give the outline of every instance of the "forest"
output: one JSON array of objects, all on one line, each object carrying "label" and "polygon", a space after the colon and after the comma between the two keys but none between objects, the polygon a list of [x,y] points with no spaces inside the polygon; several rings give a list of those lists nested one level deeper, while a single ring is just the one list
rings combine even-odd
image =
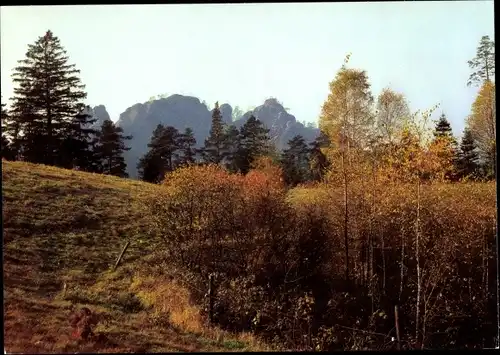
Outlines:
[{"label": "forest", "polygon": [[[494,42],[486,35],[479,40],[476,56],[467,63],[472,71],[466,84],[479,89],[460,140],[455,137],[444,111],[435,119],[439,105],[411,113],[406,97],[388,87],[374,98],[366,71],[349,67],[350,53],[331,80],[318,122],[322,134],[312,143],[296,135],[281,152],[269,141],[268,130],[254,115],[240,129],[224,123],[217,102],[212,111],[212,128],[202,147],[198,149],[190,127],[181,132],[173,127],[158,125],[150,137],[149,150],[138,164],[140,179],[162,186],[162,193],[143,205],[151,217],[150,235],[164,238],[164,260],[181,269],[192,291],[193,301],[206,307],[211,322],[233,332],[251,332],[286,349],[314,351],[412,349],[468,349],[498,346],[498,292],[496,258],[496,119]],[[14,70],[13,81],[17,84],[10,105],[2,104],[2,160],[29,162],[127,178],[122,155],[130,138],[109,119],[98,129],[91,127],[95,119],[87,113],[85,88],[58,38],[50,30],[29,46],[25,57]],[[215,281],[215,303],[210,306],[202,290],[209,277]]]}]

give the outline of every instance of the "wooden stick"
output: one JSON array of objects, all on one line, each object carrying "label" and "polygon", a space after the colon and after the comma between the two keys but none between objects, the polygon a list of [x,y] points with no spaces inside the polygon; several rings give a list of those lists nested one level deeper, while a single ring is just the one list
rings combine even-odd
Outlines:
[{"label": "wooden stick", "polygon": [[122,251],[119,256],[114,266],[113,271],[116,270],[116,269],[122,258],[124,254],[130,243],[128,240],[127,242],[122,250]]},{"label": "wooden stick", "polygon": [[395,323],[397,339],[397,344],[398,350],[401,350],[400,340],[399,323],[398,311],[398,307],[399,306],[395,305]]}]

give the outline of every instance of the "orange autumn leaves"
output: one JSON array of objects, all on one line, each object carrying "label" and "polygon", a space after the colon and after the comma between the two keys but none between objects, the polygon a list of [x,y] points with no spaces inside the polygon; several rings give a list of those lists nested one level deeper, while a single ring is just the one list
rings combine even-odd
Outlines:
[{"label": "orange autumn leaves", "polygon": [[245,198],[250,197],[255,198],[264,196],[270,193],[279,193],[284,191],[284,187],[281,168],[274,164],[270,158],[266,157],[259,157],[252,165],[253,169],[246,175],[230,173],[221,166],[212,164],[201,166],[189,166],[178,169],[173,172],[166,175],[162,185],[167,188],[170,194],[175,193],[183,192],[193,197],[197,196],[201,199],[209,197],[215,197],[228,198],[232,196],[237,196]]},{"label": "orange autumn leaves", "polygon": [[281,169],[272,163],[271,158],[263,157],[257,159],[253,165],[253,169],[246,175],[230,173],[219,165],[189,166],[180,168],[166,175],[162,184],[165,194],[159,197],[155,203],[158,209],[175,208],[176,221],[170,222],[178,226],[191,226],[186,228],[196,230],[200,230],[212,223],[217,223],[221,226],[227,222],[235,219],[235,215],[245,216],[258,215],[260,211],[272,205],[271,201],[282,201],[285,192]]}]

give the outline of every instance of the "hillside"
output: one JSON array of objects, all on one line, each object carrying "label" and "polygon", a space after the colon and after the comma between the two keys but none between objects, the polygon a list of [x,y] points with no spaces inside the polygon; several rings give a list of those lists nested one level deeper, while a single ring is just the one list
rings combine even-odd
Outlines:
[{"label": "hillside", "polygon": [[[148,226],[148,217],[142,212],[141,203],[146,197],[155,195],[160,187],[142,182],[27,163],[2,161],[2,190],[4,249],[4,298],[5,350],[9,352],[36,353],[59,352],[156,352],[179,351],[252,351],[266,349],[248,334],[233,335],[205,326],[197,307],[190,303],[188,291],[182,285],[182,275],[176,275],[174,270],[160,262],[161,241],[143,238]],[[94,331],[103,335],[100,342],[81,343],[72,337],[68,319],[72,303],[77,307],[88,306],[100,319]],[[127,240],[130,244],[116,272],[111,269]]]}]

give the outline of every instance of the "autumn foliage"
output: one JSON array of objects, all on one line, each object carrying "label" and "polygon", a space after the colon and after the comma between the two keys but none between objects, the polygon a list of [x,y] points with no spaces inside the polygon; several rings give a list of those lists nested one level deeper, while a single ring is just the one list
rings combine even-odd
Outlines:
[{"label": "autumn foliage", "polygon": [[[366,71],[346,68],[347,59],[330,86],[330,94],[322,108],[320,127],[327,143],[318,147],[328,162],[322,183],[285,187],[284,171],[269,157],[255,157],[247,174],[232,174],[220,165],[188,166],[167,174],[162,184],[163,192],[148,205],[155,220],[155,232],[166,240],[166,259],[184,269],[197,302],[206,305],[204,294],[209,274],[216,276],[215,322],[228,330],[251,331],[286,349],[305,350],[331,350],[477,348],[495,345],[496,323],[495,301],[497,296],[495,259],[496,211],[494,182],[466,182],[465,165],[473,166],[473,144],[464,139],[460,165],[457,142],[443,113],[432,132],[430,121],[437,106],[422,112],[410,113],[403,95],[384,89],[378,99],[376,112]],[[483,87],[470,120],[472,135],[483,142],[483,155],[495,164],[496,158],[491,152],[491,122],[494,98],[487,92],[492,85],[487,82]],[[398,311],[399,338],[395,340],[395,307]]]}]

